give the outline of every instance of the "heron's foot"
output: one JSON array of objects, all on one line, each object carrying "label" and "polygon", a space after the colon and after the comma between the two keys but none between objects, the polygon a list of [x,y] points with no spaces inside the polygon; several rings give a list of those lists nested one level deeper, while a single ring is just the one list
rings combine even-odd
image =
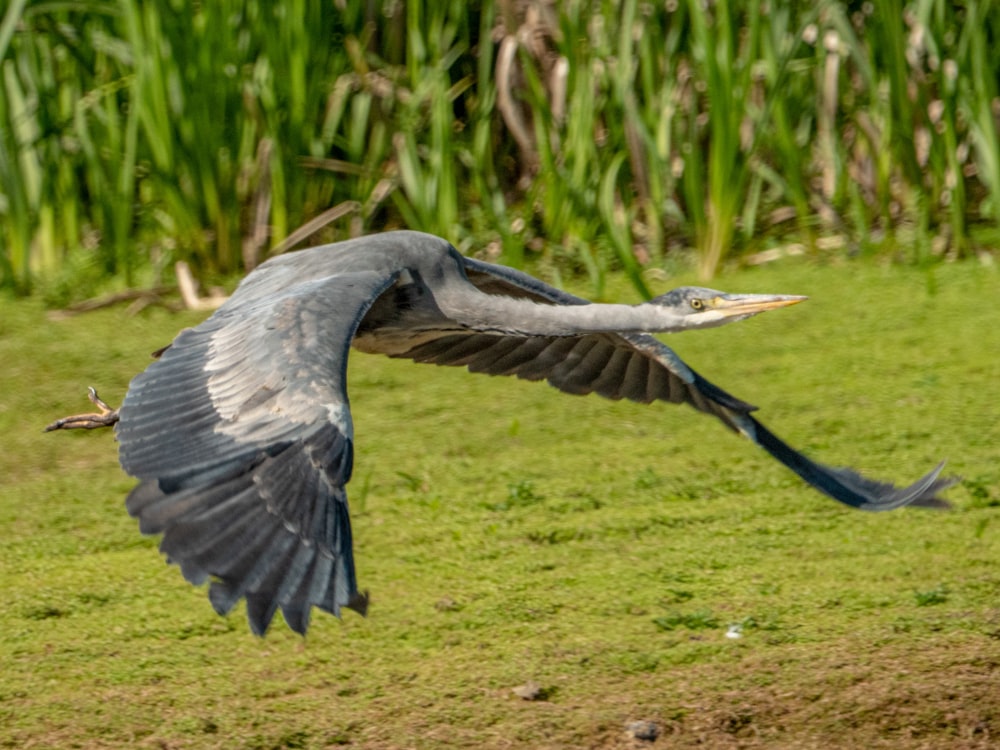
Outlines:
[{"label": "heron's foot", "polygon": [[88,387],[88,399],[99,409],[99,413],[92,413],[73,415],[55,421],[45,427],[44,431],[47,432],[62,429],[93,429],[112,426],[119,421],[119,414],[118,409],[113,409],[99,397],[94,387]]}]

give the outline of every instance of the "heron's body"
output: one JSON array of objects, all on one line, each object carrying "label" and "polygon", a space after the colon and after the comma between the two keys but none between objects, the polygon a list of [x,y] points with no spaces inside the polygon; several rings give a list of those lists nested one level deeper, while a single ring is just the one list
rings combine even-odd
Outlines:
[{"label": "heron's body", "polygon": [[722,324],[803,298],[730,294],[691,288],[677,290],[644,305],[597,305],[560,291],[518,271],[464,258],[442,239],[411,232],[395,232],[292,253],[272,259],[249,275],[226,304],[200,326],[183,331],[157,362],[134,379],[120,411],[117,432],[123,469],[141,480],[126,502],[144,532],[164,534],[161,548],[193,584],[211,580],[210,599],[221,614],[245,597],[253,631],[263,634],[279,607],[293,630],[305,633],[313,605],[338,615],[343,606],[365,611],[366,598],[357,591],[345,488],[354,462],[353,432],[346,389],[348,347],[424,362],[468,367],[470,371],[542,380],[570,394],[594,393],[617,400],[686,402],[753,440],[822,492],[855,507],[879,511],[908,504],[941,505],[935,494],[947,484],[935,471],[904,490],[813,462],[778,439],[751,415],[752,407],[704,380],[647,331],[671,331]]}]

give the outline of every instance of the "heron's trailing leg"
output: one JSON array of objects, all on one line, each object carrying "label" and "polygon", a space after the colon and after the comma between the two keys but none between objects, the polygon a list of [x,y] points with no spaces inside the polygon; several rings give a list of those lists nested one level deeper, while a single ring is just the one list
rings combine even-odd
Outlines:
[{"label": "heron's trailing leg", "polygon": [[45,432],[63,429],[93,429],[114,426],[119,420],[119,414],[118,409],[113,409],[99,397],[94,387],[88,387],[88,399],[99,409],[99,413],[92,413],[73,415],[57,420],[45,427]]}]

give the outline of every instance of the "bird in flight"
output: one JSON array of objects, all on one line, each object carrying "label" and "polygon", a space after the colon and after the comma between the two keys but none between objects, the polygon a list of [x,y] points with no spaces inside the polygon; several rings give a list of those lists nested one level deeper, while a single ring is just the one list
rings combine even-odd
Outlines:
[{"label": "bird in flight", "polygon": [[400,230],[276,256],[252,271],[223,306],[198,326],[182,331],[146,370],[133,379],[121,407],[115,411],[89,391],[100,412],[67,417],[48,425],[47,430],[115,426],[122,468],[140,481],[125,502],[144,534],[162,534],[160,549],[193,585],[209,581],[209,599],[217,612],[224,615],[245,598],[250,629],[263,636],[279,608],[291,629],[305,635],[314,606],[338,616],[344,607],[365,613],[369,599],[357,588],[346,489],[354,459],[353,427],[345,382],[349,347],[417,362],[466,367],[473,372],[545,381],[564,392],[643,402],[686,403],[753,441],[819,491],[849,506],[874,512],[908,506],[947,507],[937,494],[955,481],[939,477],[943,464],[904,489],[813,461],[778,438],[752,415],[755,408],[707,381],[651,334],[713,327],[800,302],[801,296],[726,293],[698,287],[681,287],[639,305],[597,304],[563,292],[520,271],[464,257],[441,237]]}]

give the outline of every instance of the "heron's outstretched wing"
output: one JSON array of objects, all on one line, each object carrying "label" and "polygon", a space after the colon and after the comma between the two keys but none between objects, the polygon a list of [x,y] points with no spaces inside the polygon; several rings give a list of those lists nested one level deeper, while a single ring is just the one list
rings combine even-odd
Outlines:
[{"label": "heron's outstretched wing", "polygon": [[[706,380],[685,364],[670,348],[646,334],[593,334],[574,337],[514,337],[490,334],[445,332],[434,340],[425,341],[400,356],[443,365],[466,365],[470,371],[499,375],[512,375],[531,380],[544,380],[567,393],[583,394],[594,392],[612,399],[624,398],[645,403],[657,400],[688,404],[701,411],[711,414],[759,445],[818,490],[847,505],[869,511],[887,510],[907,505],[944,508],[948,504],[936,495],[955,480],[939,478],[941,465],[909,487],[901,488],[867,478],[849,469],[827,467],[814,461],[787,445],[750,414],[756,409]],[[516,270],[468,259],[464,260],[468,279],[483,292],[529,298],[538,302],[564,305],[587,304],[587,301],[554,288]]]},{"label": "heron's outstretched wing", "polygon": [[354,272],[313,279],[262,295],[253,292],[253,281],[203,324],[181,333],[158,361],[133,380],[121,409],[117,432],[123,469],[142,480],[126,501],[144,533],[163,534],[161,549],[196,584],[211,580],[210,598],[217,611],[224,614],[245,596],[251,629],[263,634],[279,607],[292,630],[305,633],[313,605],[338,615],[342,606],[364,611],[367,599],[357,592],[345,487],[351,473],[353,432],[345,387],[347,353],[355,329],[372,302],[393,283],[396,275],[386,272]]}]

